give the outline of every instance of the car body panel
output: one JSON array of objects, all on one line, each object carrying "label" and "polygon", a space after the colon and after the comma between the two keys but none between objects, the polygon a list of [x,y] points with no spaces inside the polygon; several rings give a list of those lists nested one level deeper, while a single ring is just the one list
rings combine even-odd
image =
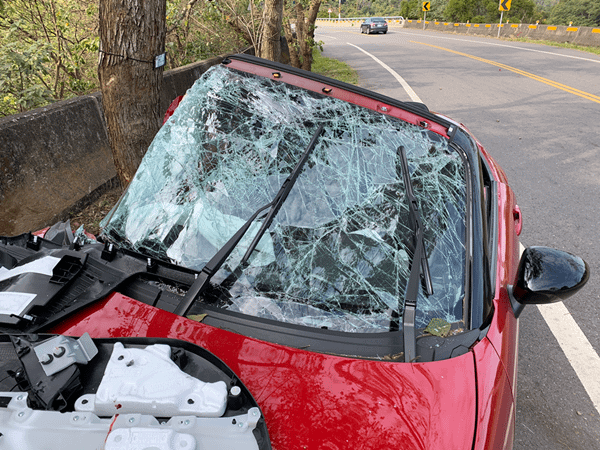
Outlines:
[{"label": "car body panel", "polygon": [[513,312],[507,289],[514,281],[519,260],[519,244],[517,231],[520,227],[520,217],[516,223],[514,213],[517,207],[514,194],[508,185],[501,182],[507,180],[504,172],[479,143],[479,148],[496,180],[495,184],[498,210],[497,231],[497,253],[495,297],[493,301],[494,313],[485,338],[473,347],[477,369],[478,399],[478,411],[477,432],[473,449],[511,449],[513,445],[516,409],[515,405],[518,340],[518,321]]},{"label": "car body panel", "polygon": [[512,387],[504,363],[489,340],[485,338],[473,348],[477,369],[478,401],[478,413],[476,437],[473,450],[512,450],[514,433],[515,415],[515,401],[512,391]]},{"label": "car body panel", "polygon": [[87,332],[93,337],[139,336],[176,338],[192,342],[212,352],[227,364],[237,374],[253,395],[264,413],[274,449],[338,449],[351,448],[378,449],[383,446],[392,448],[461,450],[470,448],[473,440],[476,409],[475,400],[475,379],[473,354],[469,353],[449,360],[420,364],[405,364],[389,361],[374,361],[317,353],[252,339],[229,331],[216,328],[154,308],[118,294],[112,294],[109,299],[87,309],[54,328],[53,332],[76,336]]},{"label": "car body panel", "polygon": [[518,338],[518,321],[513,312],[507,288],[514,283],[519,260],[519,243],[516,228],[521,225],[514,221],[515,197],[509,186],[497,182],[499,213],[503,219],[498,221],[498,258],[494,306],[495,311],[494,318],[488,331],[486,337],[497,351],[506,368],[514,392],[516,393],[516,377]]}]

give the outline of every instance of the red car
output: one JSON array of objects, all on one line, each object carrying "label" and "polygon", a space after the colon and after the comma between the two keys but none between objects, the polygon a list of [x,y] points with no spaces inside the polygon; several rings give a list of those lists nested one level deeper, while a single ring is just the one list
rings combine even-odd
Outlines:
[{"label": "red car", "polygon": [[[543,247],[518,248],[522,217],[503,171],[465,127],[416,103],[406,103],[308,72],[245,55],[235,55],[205,73],[188,92],[157,135],[128,190],[103,222],[103,232],[97,241],[61,230],[43,238],[27,234],[1,240],[3,308],[0,312],[2,330],[13,335],[3,354],[9,375],[0,383],[0,419],[12,425],[1,431],[0,441],[15,442],[40,423],[54,423],[58,410],[72,422],[57,427],[64,435],[80,436],[72,425],[85,414],[101,424],[95,436],[115,448],[204,448],[210,442],[219,448],[304,449],[401,449],[492,450],[512,448],[515,418],[518,316],[525,304],[557,302],[577,292],[589,278],[588,264],[574,255]],[[80,368],[76,385],[47,384],[45,401],[36,384],[41,372],[63,359],[61,346],[72,350],[94,344],[100,356],[82,356],[68,367]],[[181,375],[216,387],[195,404],[188,391],[160,396],[164,386],[179,387]],[[172,361],[187,375],[163,373],[156,355]],[[128,374],[144,360],[153,382]],[[235,427],[245,431],[243,443],[232,443]],[[37,415],[35,423],[19,422],[18,414]],[[30,438],[51,440],[42,431]],[[225,422],[229,431],[214,434]],[[150,352],[131,357],[133,350]]]}]

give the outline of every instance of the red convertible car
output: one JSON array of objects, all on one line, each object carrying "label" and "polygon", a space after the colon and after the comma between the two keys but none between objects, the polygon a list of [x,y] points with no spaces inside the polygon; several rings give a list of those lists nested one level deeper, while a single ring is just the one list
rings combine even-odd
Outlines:
[{"label": "red convertible car", "polygon": [[544,247],[518,248],[522,216],[504,172],[465,127],[416,103],[406,103],[324,77],[246,55],[234,55],[207,71],[191,88],[155,138],[127,191],[102,223],[103,231],[96,240],[58,225],[42,236],[28,234],[0,239],[0,313],[2,376],[0,383],[0,447],[11,449],[164,449],[245,448],[289,450],[377,449],[496,450],[513,448],[519,314],[526,304],[558,302],[580,290],[590,276],[587,264],[577,256]]}]

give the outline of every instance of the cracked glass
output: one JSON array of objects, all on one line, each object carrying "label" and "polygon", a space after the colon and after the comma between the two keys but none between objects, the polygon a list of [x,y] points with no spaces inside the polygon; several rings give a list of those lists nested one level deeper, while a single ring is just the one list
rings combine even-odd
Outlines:
[{"label": "cracked glass", "polygon": [[175,112],[158,133],[124,196],[102,223],[104,237],[134,251],[200,271],[210,259],[258,209],[272,201],[298,161],[321,123],[325,127],[291,192],[246,264],[239,264],[262,222],[259,217],[211,281],[220,287],[199,299],[228,310],[287,323],[348,332],[383,332],[400,328],[404,296],[413,249],[413,238],[398,149],[403,145],[408,157],[411,179],[423,220],[425,245],[433,283],[433,295],[419,294],[415,327],[424,328],[433,317],[453,323],[463,320],[466,185],[464,161],[442,136],[372,110],[276,81],[217,66],[205,73],[190,89]]}]

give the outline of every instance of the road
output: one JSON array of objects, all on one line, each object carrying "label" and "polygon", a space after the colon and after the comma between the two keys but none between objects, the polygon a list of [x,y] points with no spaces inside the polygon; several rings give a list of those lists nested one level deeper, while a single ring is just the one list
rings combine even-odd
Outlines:
[{"label": "road", "polygon": [[315,38],[324,42],[324,55],[344,61],[358,71],[361,86],[401,100],[420,100],[430,108],[465,124],[506,171],[524,217],[524,230],[520,238],[524,245],[545,245],[572,252],[584,258],[590,266],[592,277],[579,295],[568,300],[562,309],[530,306],[521,314],[515,450],[586,450],[600,448],[600,283],[600,83],[600,56],[536,44],[391,27],[387,35],[361,35],[359,29],[319,27]]}]

